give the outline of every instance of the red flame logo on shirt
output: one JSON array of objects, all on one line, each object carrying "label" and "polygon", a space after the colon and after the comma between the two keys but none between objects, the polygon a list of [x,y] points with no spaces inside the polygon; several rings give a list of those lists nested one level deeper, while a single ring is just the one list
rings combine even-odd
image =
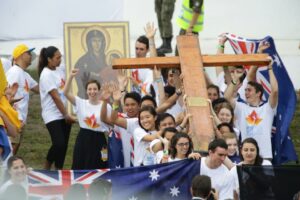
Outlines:
[{"label": "red flame logo on shirt", "polygon": [[252,112],[246,119],[248,123],[248,124],[253,125],[257,125],[263,120],[260,118],[259,117],[255,111],[253,110]]},{"label": "red flame logo on shirt", "polygon": [[97,121],[95,115],[93,114],[92,116],[88,117],[86,117],[84,121],[88,127],[93,128],[97,128],[101,126],[97,123]]},{"label": "red flame logo on shirt", "polygon": [[60,84],[59,89],[63,90],[65,85],[65,80],[62,78],[60,82]]}]

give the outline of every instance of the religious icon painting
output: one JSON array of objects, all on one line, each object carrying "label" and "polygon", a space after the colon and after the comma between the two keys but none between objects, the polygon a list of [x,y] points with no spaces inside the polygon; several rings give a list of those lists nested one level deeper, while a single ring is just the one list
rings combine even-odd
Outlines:
[{"label": "religious icon painting", "polygon": [[116,79],[117,72],[111,68],[112,59],[117,58],[129,57],[130,54],[129,49],[129,27],[128,22],[95,22],[91,23],[64,23],[64,43],[65,51],[66,71],[67,75],[73,67],[79,69],[79,73],[76,77],[76,80],[72,86],[73,93],[82,98],[87,98],[85,88],[86,83],[90,80],[96,80],[103,84],[104,82],[117,80]]}]

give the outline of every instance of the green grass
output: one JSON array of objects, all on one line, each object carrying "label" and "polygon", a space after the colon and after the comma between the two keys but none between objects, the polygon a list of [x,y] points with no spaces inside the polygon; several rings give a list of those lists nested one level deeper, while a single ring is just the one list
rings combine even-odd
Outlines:
[{"label": "green grass", "polygon": [[[29,112],[27,124],[24,130],[24,135],[23,142],[19,150],[18,155],[23,157],[29,166],[35,169],[42,169],[43,167],[48,150],[50,148],[51,142],[49,134],[45,126],[41,116],[40,99],[39,95],[33,94],[30,99]],[[299,132],[300,128],[300,104],[298,100],[297,105],[297,109],[294,118],[290,127],[291,136],[295,146],[298,156],[298,160],[300,153],[300,136]],[[72,163],[72,159],[73,149],[75,141],[79,128],[77,124],[73,125],[70,137],[67,155],[65,162],[64,169],[70,169]],[[37,76],[36,71],[30,71],[31,75],[33,76],[35,80],[38,80]]]},{"label": "green grass", "polygon": [[[36,169],[42,169],[44,165],[48,151],[51,145],[51,139],[46,127],[42,119],[41,115],[40,96],[33,93],[30,98],[29,112],[28,114],[27,123],[24,129],[23,134],[23,141],[17,154],[24,158],[29,167]],[[71,169],[73,150],[74,146],[76,137],[79,130],[79,126],[77,124],[73,124],[71,132],[70,137],[67,154],[64,167],[66,169]],[[36,71],[30,71],[30,73],[35,80],[38,80],[37,73]]]}]

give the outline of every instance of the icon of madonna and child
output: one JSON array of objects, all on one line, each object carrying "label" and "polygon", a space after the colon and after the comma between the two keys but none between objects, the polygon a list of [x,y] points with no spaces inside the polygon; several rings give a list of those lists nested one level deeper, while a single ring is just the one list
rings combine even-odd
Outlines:
[{"label": "icon of madonna and child", "polygon": [[86,50],[85,54],[80,57],[75,64],[75,68],[79,69],[79,73],[76,77],[76,81],[78,89],[78,96],[82,98],[87,98],[85,87],[86,83],[90,80],[98,80],[101,84],[108,81],[116,80],[116,76],[117,72],[114,70],[112,70],[111,63],[112,59],[117,58],[123,57],[122,53],[117,50],[111,50],[107,52],[109,48],[110,39],[110,35],[102,28],[98,27],[96,28],[90,29],[83,34],[82,39],[82,47]]}]

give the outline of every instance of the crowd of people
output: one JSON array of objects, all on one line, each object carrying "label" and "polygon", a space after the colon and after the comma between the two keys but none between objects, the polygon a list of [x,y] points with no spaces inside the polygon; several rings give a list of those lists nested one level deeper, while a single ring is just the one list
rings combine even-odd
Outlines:
[{"label": "crowd of people", "polygon": [[[272,157],[271,134],[272,124],[278,102],[278,84],[273,72],[272,66],[273,62],[271,57],[267,69],[270,79],[271,89],[269,98],[265,100],[263,86],[256,81],[257,66],[253,66],[247,71],[241,66],[216,67],[217,82],[213,83],[206,73],[207,95],[214,127],[215,139],[208,145],[207,156],[194,150],[191,136],[195,130],[190,126],[194,116],[188,113],[180,69],[132,69],[129,76],[122,70],[118,71],[117,82],[106,82],[100,85],[99,81],[93,79],[87,80],[84,88],[77,94],[71,89],[72,81],[86,70],[79,65],[69,70],[68,77],[61,62],[61,54],[58,48],[51,46],[41,49],[39,56],[38,69],[39,81],[34,80],[25,70],[31,63],[33,49],[23,44],[17,46],[12,53],[12,67],[0,68],[1,89],[0,100],[8,105],[3,109],[0,105],[0,131],[1,135],[0,152],[3,166],[7,168],[9,177],[0,188],[0,194],[9,195],[10,187],[21,191],[26,194],[27,187],[26,176],[27,170],[24,160],[16,155],[23,136],[22,127],[26,125],[29,104],[30,90],[40,94],[42,112],[41,116],[51,137],[52,144],[46,156],[44,169],[63,169],[72,124],[78,122],[80,127],[74,147],[72,169],[77,170],[102,169],[115,166],[108,166],[108,145],[107,134],[112,131],[119,134],[121,138],[124,161],[123,167],[136,167],[178,161],[184,159],[201,159],[201,173],[193,179],[191,191],[194,199],[205,199],[209,197],[215,199],[237,199],[239,195],[239,185],[236,166],[241,165],[252,165],[256,166],[271,165]],[[160,48],[156,49],[154,38],[156,30],[152,24],[148,23],[145,28],[145,35],[140,36],[135,42],[135,54],[137,58],[146,57],[149,52],[150,57],[161,56],[171,52],[172,29],[165,20],[159,22],[159,26],[163,43]],[[203,16],[203,1],[195,1],[192,8],[188,1],[183,1],[183,11],[187,6],[190,10],[184,12],[177,22],[181,28],[180,34],[197,34],[202,30]],[[172,18],[174,2],[168,2],[171,8],[162,12],[168,16],[160,16],[162,11],[169,7],[160,5],[163,1],[155,1],[156,9],[159,20]],[[217,54],[223,54],[227,39],[223,33],[218,40]],[[258,53],[263,53],[271,46],[266,42],[261,42],[258,48]],[[67,108],[67,100],[72,106],[71,110]],[[74,186],[77,192],[81,186]]]}]

